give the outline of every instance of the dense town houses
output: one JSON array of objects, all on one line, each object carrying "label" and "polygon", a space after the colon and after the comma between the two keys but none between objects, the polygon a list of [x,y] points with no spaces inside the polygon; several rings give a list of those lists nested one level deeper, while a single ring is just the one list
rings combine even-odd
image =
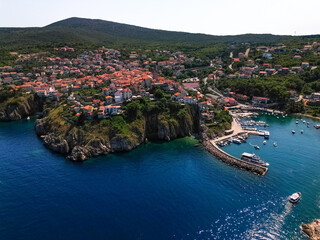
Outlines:
[{"label": "dense town houses", "polygon": [[[121,106],[131,100],[148,97],[152,100],[155,96],[149,92],[155,88],[159,88],[170,94],[173,101],[177,101],[181,104],[198,104],[203,113],[204,118],[209,120],[212,116],[208,111],[208,106],[212,106],[212,102],[228,106],[234,106],[241,102],[248,102],[250,98],[240,92],[234,93],[230,92],[223,97],[219,96],[212,96],[208,97],[201,94],[201,79],[197,77],[191,77],[176,81],[177,77],[181,76],[186,69],[186,65],[193,63],[197,66],[201,66],[202,59],[187,56],[184,52],[172,52],[165,50],[146,50],[142,53],[138,51],[132,51],[124,53],[114,49],[103,48],[91,51],[85,51],[76,55],[75,49],[67,46],[53,49],[61,55],[55,56],[35,55],[32,59],[38,64],[25,72],[22,65],[31,58],[20,56],[15,66],[5,66],[0,68],[0,83],[10,86],[14,92],[20,90],[27,93],[33,93],[42,98],[49,98],[55,101],[60,101],[63,97],[67,98],[71,105],[70,110],[75,116],[80,117],[82,113],[88,120],[95,117],[102,118],[122,113]],[[320,50],[320,44],[315,42],[299,48],[290,50],[291,58],[297,65],[285,66],[271,62],[277,54],[287,54],[287,47],[281,43],[273,46],[259,46],[254,49],[260,57],[251,58],[247,51],[237,53],[232,60],[232,64],[227,66],[221,58],[217,57],[212,60],[209,67],[215,69],[206,76],[207,81],[216,82],[223,78],[230,81],[234,79],[263,78],[279,74],[283,75],[298,74],[318,68],[304,59],[305,54],[318,54]],[[272,99],[255,96],[250,100],[254,106],[266,106]],[[313,105],[320,105],[318,96],[315,92],[310,98],[308,104]],[[173,74],[171,78],[166,78],[161,72],[171,70]],[[151,52],[156,57],[164,57],[168,60],[155,60],[150,57]],[[290,99],[297,99],[296,92],[290,90]],[[240,67],[233,68],[238,63]],[[74,56],[72,57],[60,57],[63,56]],[[198,71],[191,68],[191,71]]]}]

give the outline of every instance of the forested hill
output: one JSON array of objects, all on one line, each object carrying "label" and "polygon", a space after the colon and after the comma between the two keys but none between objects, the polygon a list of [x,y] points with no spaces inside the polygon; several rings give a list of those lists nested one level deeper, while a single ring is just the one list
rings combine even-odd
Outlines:
[{"label": "forested hill", "polygon": [[257,43],[279,42],[291,38],[291,36],[285,36],[266,34],[252,34],[221,36],[215,36],[211,35],[169,31],[151,29],[108,21],[78,18],[70,18],[39,28],[0,28],[0,47],[21,47],[29,45],[39,45],[57,43],[79,43],[102,44],[138,44],[150,42],[181,43],[197,43],[201,44],[220,43],[229,43],[233,42],[240,43],[244,42]]},{"label": "forested hill", "polygon": [[118,23],[109,21],[88,19],[76,18],[71,18],[51,24],[45,28],[57,28],[75,30],[73,31],[82,30],[93,31],[111,35],[114,36],[123,38],[147,41],[158,41],[181,42],[211,43],[224,42],[250,42],[275,41],[285,37],[286,38],[288,36],[280,36],[268,34],[249,34],[230,36],[217,36],[202,34],[196,34],[192,33],[158,30],[146,28],[125,24]]}]

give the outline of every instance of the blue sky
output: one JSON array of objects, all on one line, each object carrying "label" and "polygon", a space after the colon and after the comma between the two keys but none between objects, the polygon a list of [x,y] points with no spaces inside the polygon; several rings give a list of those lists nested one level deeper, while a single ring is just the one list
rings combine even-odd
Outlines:
[{"label": "blue sky", "polygon": [[74,16],[79,17],[101,19],[158,29],[193,32],[194,33],[204,33],[216,35],[228,35],[248,33],[267,33],[293,35],[320,34],[320,0],[268,0],[266,1],[256,0],[146,0],[29,0],[0,0],[0,6],[1,10],[0,19],[0,27],[21,27],[44,26],[53,22]]}]

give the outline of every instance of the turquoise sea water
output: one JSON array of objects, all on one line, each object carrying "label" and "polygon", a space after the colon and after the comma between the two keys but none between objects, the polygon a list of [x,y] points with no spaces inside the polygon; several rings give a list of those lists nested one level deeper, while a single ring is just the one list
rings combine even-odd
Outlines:
[{"label": "turquoise sea water", "polygon": [[[250,137],[246,144],[225,146],[224,150],[239,157],[243,151],[254,152],[270,163],[269,170],[266,176],[262,177],[231,167],[217,160],[201,147],[195,147],[196,140],[188,138],[178,140],[168,143],[153,143],[142,146],[128,153],[114,154],[92,159],[82,163],[69,163],[65,158],[46,149],[33,130],[34,121],[23,120],[18,122],[0,123],[0,239],[126,239],[301,239],[299,225],[303,222],[309,222],[320,216],[320,130],[308,128],[301,121],[297,127],[294,118],[277,119],[273,117],[263,115],[259,117],[269,123],[270,139],[264,147],[262,137],[254,136]],[[302,200],[295,207],[287,203],[287,197],[295,191],[302,192]],[[260,144],[260,150],[255,150],[250,144]],[[272,144],[275,140],[279,144],[276,149]],[[290,129],[294,129],[298,132],[293,136]],[[311,126],[315,123],[308,118]],[[300,129],[304,129],[304,134],[300,134]]]}]

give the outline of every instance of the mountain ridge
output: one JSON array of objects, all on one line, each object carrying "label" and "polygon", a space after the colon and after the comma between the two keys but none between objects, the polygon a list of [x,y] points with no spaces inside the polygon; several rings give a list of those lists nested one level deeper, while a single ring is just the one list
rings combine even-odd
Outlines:
[{"label": "mountain ridge", "polygon": [[[84,18],[72,17],[55,22],[43,27],[17,28],[0,28],[0,47],[10,47],[34,45],[52,44],[75,43],[106,44],[127,44],[136,43],[140,44],[153,42],[158,43],[176,43],[199,44],[232,43],[262,43],[279,42],[283,40],[294,38],[294,36],[288,35],[258,34],[224,35],[212,35],[200,33],[191,33],[179,31],[172,31],[152,29],[133,25],[97,19],[90,19]],[[308,36],[300,36],[307,38],[320,35],[312,35]]]}]

